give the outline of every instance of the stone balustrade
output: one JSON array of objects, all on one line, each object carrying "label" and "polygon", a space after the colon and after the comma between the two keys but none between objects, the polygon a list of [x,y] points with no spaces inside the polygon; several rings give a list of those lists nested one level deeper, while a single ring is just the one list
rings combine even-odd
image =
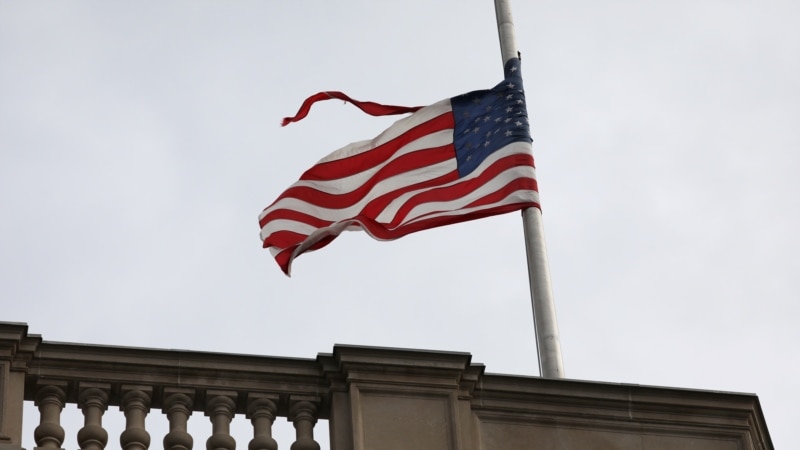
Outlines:
[{"label": "stone balustrade", "polygon": [[[229,428],[234,420],[249,420],[253,437],[245,444],[249,450],[278,450],[272,431],[276,418],[285,417],[294,425],[296,436],[289,450],[319,450],[315,426],[319,420],[328,420],[330,445],[332,450],[481,450],[578,448],[583,449],[772,449],[772,445],[757,397],[750,395],[488,374],[465,353],[344,346],[335,346],[332,353],[303,359],[46,342],[37,335],[29,335],[25,324],[0,322],[0,450],[20,450],[22,439],[22,413],[24,400],[33,401],[40,414],[34,433],[35,449],[62,449],[66,433],[75,433],[81,449],[101,450],[109,446],[126,450],[145,450],[152,446],[172,450],[187,450],[204,445],[209,450],[233,450],[238,445]],[[83,416],[83,428],[65,431],[60,420],[66,404],[76,404]],[[211,424],[210,436],[191,436],[186,425],[193,412],[203,412]],[[125,416],[125,430],[110,438],[102,419],[112,406]],[[144,423],[152,410],[161,410],[170,430],[163,436],[151,436]]]}]

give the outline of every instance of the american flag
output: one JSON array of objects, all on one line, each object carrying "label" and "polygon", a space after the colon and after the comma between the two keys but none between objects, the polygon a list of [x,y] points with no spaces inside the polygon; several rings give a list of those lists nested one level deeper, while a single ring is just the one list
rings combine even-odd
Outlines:
[{"label": "american flag", "polygon": [[331,98],[345,99],[371,115],[413,113],[395,123],[374,139],[352,143],[328,155],[307,171],[259,215],[260,235],[264,248],[268,248],[286,275],[290,274],[292,261],[302,253],[324,247],[345,230],[361,228],[377,240],[391,240],[421,230],[539,206],[539,199],[519,59],[514,58],[505,63],[505,80],[491,89],[470,92],[423,107],[401,107],[354,100],[339,92],[321,92],[307,99],[296,116],[284,119],[283,125],[304,118],[314,102]]}]

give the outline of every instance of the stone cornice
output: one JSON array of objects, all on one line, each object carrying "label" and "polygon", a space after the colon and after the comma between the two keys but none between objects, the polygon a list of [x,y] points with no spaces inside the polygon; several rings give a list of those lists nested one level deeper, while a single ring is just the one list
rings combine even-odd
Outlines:
[{"label": "stone cornice", "polygon": [[25,371],[33,357],[36,350],[42,341],[41,336],[33,334],[28,335],[28,326],[23,323],[18,323],[0,322],[0,361],[11,361],[11,370],[16,371]]},{"label": "stone cornice", "polygon": [[729,437],[752,442],[752,448],[772,448],[761,406],[756,395],[752,394],[669,388],[628,384],[622,384],[490,374],[485,374],[480,381],[480,388],[472,399],[472,408],[476,415],[485,420],[512,421],[544,425],[557,423],[563,426],[624,431],[647,430],[666,433],[680,430],[688,434],[712,437]]}]

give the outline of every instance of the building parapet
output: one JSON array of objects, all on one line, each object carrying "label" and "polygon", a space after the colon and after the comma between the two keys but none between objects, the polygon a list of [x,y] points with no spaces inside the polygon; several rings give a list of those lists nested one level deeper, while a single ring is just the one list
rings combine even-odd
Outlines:
[{"label": "building parapet", "polygon": [[84,416],[84,426],[75,432],[81,449],[104,449],[110,439],[101,421],[108,406],[119,406],[126,418],[126,427],[118,438],[122,449],[148,449],[152,440],[143,420],[152,409],[161,410],[169,422],[169,433],[162,437],[165,449],[190,449],[194,444],[185,424],[193,411],[202,411],[212,423],[212,435],[204,436],[206,448],[233,450],[236,444],[230,434],[230,421],[243,417],[252,423],[253,437],[247,445],[250,450],[277,450],[271,427],[277,417],[288,417],[297,431],[291,450],[318,450],[314,426],[320,419],[328,420],[330,445],[333,450],[388,450],[401,448],[418,450],[583,449],[773,449],[760,405],[756,395],[491,374],[464,353],[338,345],[313,359],[292,358],[50,342],[27,332],[27,324],[0,323],[0,450],[19,450],[22,442],[22,408],[25,400],[35,402],[41,420],[34,430],[35,449],[61,449],[66,432],[61,426],[60,414],[66,404],[76,404]]}]

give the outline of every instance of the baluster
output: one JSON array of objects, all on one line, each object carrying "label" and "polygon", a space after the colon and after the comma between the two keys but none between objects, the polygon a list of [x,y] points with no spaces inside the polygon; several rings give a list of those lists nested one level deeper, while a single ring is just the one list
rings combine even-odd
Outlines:
[{"label": "baluster", "polygon": [[163,439],[164,450],[191,450],[193,447],[193,438],[187,431],[187,424],[193,408],[192,390],[180,390],[167,388],[164,393],[165,398],[164,402],[163,413],[167,415],[169,422],[169,427],[170,431]]},{"label": "baluster", "polygon": [[34,438],[37,445],[34,449],[60,449],[65,437],[64,429],[60,425],[60,415],[65,404],[66,396],[65,391],[66,383],[44,385],[38,389],[35,399],[35,405],[38,406],[40,413],[40,424],[34,429]]},{"label": "baluster", "polygon": [[120,434],[120,443],[123,450],[145,450],[149,448],[150,442],[150,435],[145,428],[145,418],[149,411],[152,391],[152,388],[140,386],[122,386],[123,393],[119,408],[123,411],[126,418],[126,429]]},{"label": "baluster", "polygon": [[278,395],[254,394],[248,396],[247,418],[251,420],[254,431],[254,437],[250,442],[248,446],[248,450],[278,450],[278,443],[272,438],[272,426],[276,417],[277,411],[276,401],[278,400]]},{"label": "baluster", "polygon": [[207,450],[234,450],[236,445],[235,439],[230,436],[230,424],[235,412],[236,405],[234,399],[236,396],[236,392],[218,391],[208,391],[207,396],[206,409],[205,413],[210,419],[212,423],[212,434],[208,439],[206,443]]},{"label": "baluster", "polygon": [[78,405],[84,415],[84,427],[80,429],[77,435],[78,444],[82,450],[103,450],[107,444],[108,438],[108,433],[102,426],[102,417],[108,406],[108,392],[111,386],[105,385],[83,384],[82,382],[80,389],[78,400]]},{"label": "baluster", "polygon": [[298,400],[293,403],[290,408],[289,420],[292,421],[296,431],[296,440],[290,447],[291,450],[320,450],[320,445],[313,439],[313,430],[316,420],[317,406],[312,401],[304,400]]}]

